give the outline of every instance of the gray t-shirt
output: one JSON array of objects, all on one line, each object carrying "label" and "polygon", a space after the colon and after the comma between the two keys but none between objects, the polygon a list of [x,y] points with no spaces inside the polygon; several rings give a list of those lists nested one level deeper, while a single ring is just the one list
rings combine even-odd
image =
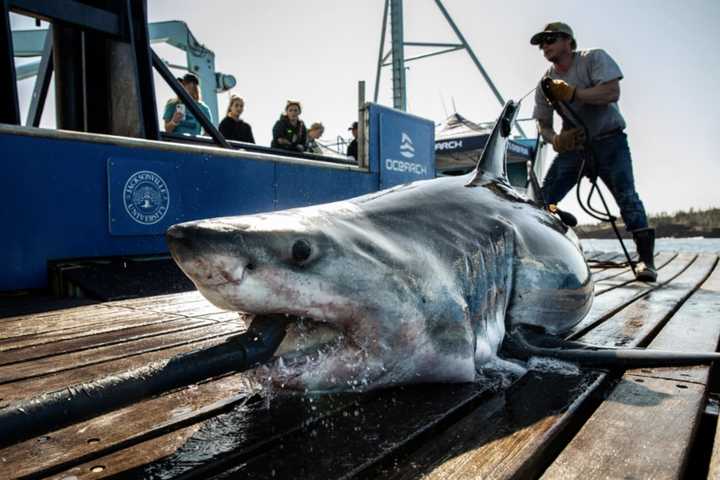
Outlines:
[{"label": "gray t-shirt", "polygon": [[[573,86],[583,89],[591,87],[614,80],[619,80],[623,78],[622,72],[616,62],[602,49],[590,49],[575,52],[572,64],[567,72],[561,73],[556,70],[554,65],[547,70],[546,75],[553,79],[561,79]],[[592,138],[626,126],[616,102],[605,105],[589,105],[576,100],[569,104],[587,126]],[[535,105],[533,118],[552,123],[553,109],[543,92],[539,84],[535,94]],[[563,129],[571,127],[563,123]]]}]

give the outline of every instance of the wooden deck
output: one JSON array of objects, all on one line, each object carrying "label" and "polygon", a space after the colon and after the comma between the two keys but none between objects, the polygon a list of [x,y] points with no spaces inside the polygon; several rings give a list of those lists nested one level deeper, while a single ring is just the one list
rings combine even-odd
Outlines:
[{"label": "wooden deck", "polygon": [[[549,478],[720,478],[720,452],[712,452],[718,407],[712,392],[717,390],[710,366],[625,371],[575,370],[537,361],[522,378],[501,389],[492,381],[468,385],[420,385],[364,394],[324,395],[257,394],[244,374],[229,375],[138,403],[0,450],[0,478],[94,479],[115,476],[122,478],[219,478],[286,479],[376,478],[408,479]],[[0,408],[39,394],[141,366],[149,362],[218,343],[247,327],[239,316],[216,309],[195,292],[102,303],[44,299],[29,305],[21,297],[0,302]],[[716,351],[720,334],[720,269],[717,255],[663,252],[656,257],[660,276],[658,284],[637,283],[628,270],[595,268],[596,298],[591,312],[569,337],[600,345],[637,346],[671,350]],[[590,258],[608,261],[616,256],[596,253]]]}]

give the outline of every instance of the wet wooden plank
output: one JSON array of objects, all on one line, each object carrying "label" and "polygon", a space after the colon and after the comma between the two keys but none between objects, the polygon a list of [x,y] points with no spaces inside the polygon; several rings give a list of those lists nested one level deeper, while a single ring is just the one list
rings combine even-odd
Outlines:
[{"label": "wet wooden plank", "polygon": [[[11,343],[14,339],[31,335],[38,335],[58,333],[84,327],[91,328],[97,326],[111,324],[117,321],[133,316],[152,319],[157,318],[163,314],[151,313],[133,312],[120,308],[110,308],[103,306],[94,306],[89,309],[83,308],[57,311],[51,315],[20,317],[7,322],[0,325],[1,344]],[[180,316],[164,315],[165,318],[178,318]]]},{"label": "wet wooden plank", "polygon": [[13,445],[0,450],[0,478],[33,475],[44,476],[53,470],[65,470],[64,466],[70,466],[123,449],[160,435],[164,432],[179,430],[201,422],[204,419],[248,402],[258,387],[241,373],[210,381],[138,403],[24,442]]},{"label": "wet wooden plank", "polygon": [[545,454],[547,446],[558,439],[576,414],[587,404],[589,397],[602,381],[605,376],[588,371],[580,375],[568,375],[550,372],[530,371],[501,395],[495,396],[452,427],[428,440],[418,449],[409,454],[386,460],[382,466],[370,470],[364,477],[371,478],[408,479],[423,478],[428,479],[531,478],[538,472],[539,457]]},{"label": "wet wooden plank", "polygon": [[638,335],[645,336],[663,324],[675,311],[702,283],[715,266],[717,256],[709,254],[701,254],[689,267],[667,284],[662,284],[618,313],[614,315],[584,335],[583,341],[594,345],[613,346],[623,346],[627,340],[637,337]]},{"label": "wet wooden plank", "polygon": [[584,251],[584,256],[586,260],[587,261],[591,261],[595,260],[596,257],[606,254],[608,252],[597,250],[590,250],[588,251]]},{"label": "wet wooden plank", "polygon": [[[598,281],[595,286],[595,295],[601,295],[612,290],[629,284],[637,281],[632,271],[630,269],[618,275]],[[675,261],[684,259],[683,257],[670,253],[660,253],[656,259],[656,266],[658,270],[658,281],[661,282],[667,277],[668,268],[673,266]]]},{"label": "wet wooden plank", "polygon": [[[19,336],[0,341],[0,352],[7,352],[17,349],[38,346],[86,336],[105,334],[138,328],[155,326],[161,329],[161,324],[188,321],[188,317],[166,314],[161,314],[150,312],[123,312],[108,322],[92,323],[48,332],[44,331]],[[215,323],[217,319],[202,317],[202,319]],[[4,354],[0,353],[0,360]]]},{"label": "wet wooden plank", "polygon": [[[628,277],[628,273],[631,273],[631,268],[629,267],[612,267],[601,269],[593,270],[593,278],[596,283],[606,282],[622,275],[626,275],[623,277],[632,279],[632,276]],[[665,265],[677,255],[677,253],[671,252],[663,252],[655,255],[655,263],[658,268],[661,268]],[[624,255],[619,263],[623,264]]]},{"label": "wet wooden plank", "polygon": [[126,308],[138,309],[151,308],[154,306],[191,303],[205,300],[203,296],[196,290],[193,291],[151,296],[120,300],[114,300],[103,303],[109,306],[120,306]]},{"label": "wet wooden plank", "polygon": [[672,479],[681,478],[689,454],[690,440],[694,434],[701,411],[704,406],[705,390],[704,386],[692,383],[627,375],[619,384],[545,473],[542,479],[584,479],[629,478]]},{"label": "wet wooden plank", "polygon": [[667,266],[662,269],[657,283],[649,284],[634,281],[622,287],[608,291],[603,294],[596,294],[590,311],[586,317],[570,331],[567,338],[577,338],[631,304],[635,301],[667,283],[684,271],[696,258],[697,254],[680,254],[671,261]]},{"label": "wet wooden plank", "polygon": [[[105,478],[143,479],[142,474],[134,475],[128,472],[163,458],[171,456],[193,438],[202,427],[202,423],[198,423],[177,430],[171,435],[161,437],[162,441],[152,440],[139,444],[138,448],[127,449],[79,464],[41,478],[45,478],[49,480],[93,480]],[[169,475],[160,477],[161,472],[156,472],[158,478],[173,478]],[[144,478],[154,478],[149,475]],[[33,478],[32,475],[25,478]]]},{"label": "wet wooden plank", "polygon": [[713,448],[710,464],[707,478],[713,480],[720,480],[720,427],[716,431],[714,439]]},{"label": "wet wooden plank", "polygon": [[[205,319],[199,320],[195,319],[181,318],[181,319],[153,323],[136,327],[97,332],[89,332],[85,335],[32,345],[3,352],[0,356],[0,366],[50,357],[55,357],[53,361],[57,360],[60,355],[76,352],[132,342],[147,338],[177,333],[215,324],[213,322]],[[74,334],[79,335],[79,331]]]},{"label": "wet wooden plank", "polygon": [[[652,349],[697,352],[716,352],[720,339],[720,265],[716,264],[714,269],[706,281],[685,302],[647,347]],[[709,381],[710,366],[697,366],[695,367],[679,367],[629,370],[628,373],[643,376],[692,382],[707,385]]]},{"label": "wet wooden plank", "polygon": [[196,291],[182,293],[118,301],[114,302],[110,302],[106,305],[151,312],[164,313],[189,316],[216,314],[224,311],[214,306]]},{"label": "wet wooden plank", "polygon": [[44,392],[54,391],[78,384],[92,381],[105,376],[141,367],[148,363],[169,358],[176,355],[197,349],[206,348],[222,343],[227,337],[241,332],[245,328],[238,326],[236,330],[229,328],[221,330],[210,336],[197,338],[175,347],[158,349],[130,356],[122,357],[112,361],[108,361],[91,365],[77,364],[74,368],[55,373],[0,385],[0,408],[4,408],[14,402],[36,396]]},{"label": "wet wooden plank", "polygon": [[[376,393],[337,397],[329,396],[316,397],[313,403],[307,404],[307,398],[298,395],[281,397],[282,402],[290,402],[290,408],[282,404],[220,416],[205,422],[202,428],[188,436],[183,431],[181,445],[170,434],[67,470],[63,475],[76,475],[80,478],[99,478],[79,476],[94,464],[101,463],[114,469],[111,473],[123,472],[133,478],[161,478],[165,475],[207,479],[213,474],[241,466],[241,471],[232,473],[243,478],[335,478],[348,470],[349,465],[362,466],[373,462],[378,444],[388,447],[404,440],[407,432],[385,427],[409,421],[418,433],[442,421],[482,394],[482,386],[470,385],[427,385],[420,387],[405,387]],[[169,458],[147,466],[147,451],[151,445]],[[197,454],[198,449],[204,450],[201,458]],[[145,463],[137,462],[138,455],[142,457]]]},{"label": "wet wooden plank", "polygon": [[193,315],[192,319],[193,318],[200,319],[208,319],[215,322],[235,321],[239,319],[243,321],[249,325],[251,318],[244,314],[239,314],[238,312],[228,311],[220,311],[222,312],[197,315]]},{"label": "wet wooden plank", "polygon": [[[109,453],[67,468],[52,478],[67,478],[68,474],[81,478],[100,478],[121,473],[125,478],[165,478],[179,476],[207,479],[210,471],[226,462],[235,463],[256,455],[265,455],[278,449],[282,450],[285,436],[328,423],[331,416],[344,412],[343,417],[350,418],[365,403],[375,398],[374,394],[300,395],[283,394],[250,401],[207,420],[195,416],[198,423],[169,432],[158,430],[148,433],[148,438],[128,448]],[[99,465],[104,467],[102,472],[92,473],[92,467]]]},{"label": "wet wooden plank", "polygon": [[110,361],[121,358],[174,347],[202,339],[242,331],[243,327],[237,324],[228,322],[222,325],[213,324],[209,326],[204,322],[197,326],[181,332],[129,341],[107,346],[101,346],[63,354],[38,359],[28,362],[0,366],[0,384],[5,384],[35,377],[42,376],[75,368],[80,365],[86,366]]},{"label": "wet wooden plank", "polygon": [[618,258],[620,258],[623,254],[616,252],[598,252],[590,259],[588,259],[589,262],[594,263],[601,263],[613,261]]}]

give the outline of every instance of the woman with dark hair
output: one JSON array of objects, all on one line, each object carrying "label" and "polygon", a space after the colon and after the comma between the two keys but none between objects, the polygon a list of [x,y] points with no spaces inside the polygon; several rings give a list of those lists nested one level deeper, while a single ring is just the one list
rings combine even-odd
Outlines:
[{"label": "woman with dark hair", "polygon": [[219,123],[219,130],[226,139],[249,143],[255,143],[254,137],[252,131],[251,126],[240,118],[244,108],[244,100],[240,97],[236,95],[231,95],[225,118]]},{"label": "woman with dark hair", "polygon": [[304,152],[307,139],[306,129],[303,122],[299,117],[301,110],[301,105],[299,101],[288,100],[285,108],[285,112],[275,124],[273,128],[273,139],[270,147],[294,151]]}]

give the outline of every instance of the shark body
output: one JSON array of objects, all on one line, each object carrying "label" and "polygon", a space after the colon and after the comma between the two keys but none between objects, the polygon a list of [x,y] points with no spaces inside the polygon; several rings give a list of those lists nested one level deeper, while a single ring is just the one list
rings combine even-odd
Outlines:
[{"label": "shark body", "polygon": [[504,174],[505,148],[516,106],[510,103],[504,110],[476,170],[468,175],[421,181],[339,202],[269,213],[186,222],[172,227],[166,235],[173,257],[203,295],[218,307],[258,316],[285,316],[289,324],[287,337],[263,372],[276,384],[290,388],[316,390],[368,389],[405,383],[473,381],[478,369],[495,359],[506,332],[521,324],[537,327],[550,334],[563,334],[579,322],[592,306],[593,284],[576,237],[559,219],[513,189]]}]

